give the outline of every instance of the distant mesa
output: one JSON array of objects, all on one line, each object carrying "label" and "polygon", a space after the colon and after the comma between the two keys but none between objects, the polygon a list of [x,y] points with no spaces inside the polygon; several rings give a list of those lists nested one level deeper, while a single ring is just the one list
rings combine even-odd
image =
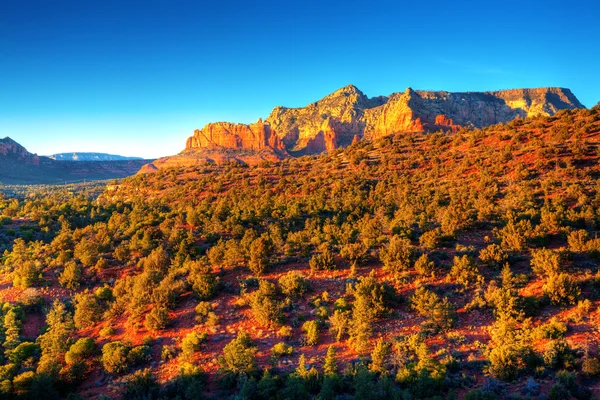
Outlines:
[{"label": "distant mesa", "polygon": [[158,161],[155,166],[196,163],[204,159],[217,161],[217,154],[221,153],[223,159],[241,158],[243,162],[256,162],[269,157],[282,158],[330,151],[365,139],[371,140],[397,133],[414,133],[440,131],[456,132],[463,127],[483,127],[516,119],[539,115],[551,116],[561,109],[585,108],[567,88],[553,88],[518,89],[483,92],[466,92],[422,91],[408,88],[404,91],[385,96],[370,98],[353,85],[348,85],[315,102],[300,108],[275,107],[266,120],[251,124],[238,124],[226,122],[211,123],[198,130],[187,140],[185,150],[173,159]]},{"label": "distant mesa", "polygon": [[[78,160],[78,162],[58,160],[28,152],[26,148],[10,138],[0,139],[0,184],[51,184],[97,180],[121,178],[137,173],[148,160],[137,159],[123,160],[100,160],[90,161]],[[75,153],[79,154],[99,154],[97,153]]]},{"label": "distant mesa", "polygon": [[86,152],[75,152],[71,153],[60,153],[47,156],[53,160],[68,161],[114,161],[137,160],[141,160],[144,158],[138,157],[131,157],[109,154],[104,153]]}]

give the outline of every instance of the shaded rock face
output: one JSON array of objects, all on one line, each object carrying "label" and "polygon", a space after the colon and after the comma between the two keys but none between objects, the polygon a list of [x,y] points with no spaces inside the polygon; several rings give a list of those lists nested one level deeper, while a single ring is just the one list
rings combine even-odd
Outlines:
[{"label": "shaded rock face", "polygon": [[18,143],[8,137],[3,138],[5,139],[0,139],[0,155],[17,159],[21,162],[28,164],[39,165],[40,160],[38,154],[33,154],[29,152],[22,146]]},{"label": "shaded rock face", "polygon": [[415,91],[409,88],[402,92],[392,94],[388,97],[369,98],[354,86],[350,85],[340,89],[318,101],[301,108],[275,107],[265,122],[247,125],[224,123],[209,124],[201,130],[197,130],[187,143],[186,149],[223,147],[229,149],[263,150],[268,147],[278,152],[288,152],[295,155],[314,154],[346,146],[363,139],[375,139],[396,133],[424,132],[441,130],[454,132],[463,127],[481,127],[535,115],[552,115],[562,109],[583,108],[581,104],[569,89],[557,88],[519,89],[488,92],[475,92],[455,93],[440,91]]}]

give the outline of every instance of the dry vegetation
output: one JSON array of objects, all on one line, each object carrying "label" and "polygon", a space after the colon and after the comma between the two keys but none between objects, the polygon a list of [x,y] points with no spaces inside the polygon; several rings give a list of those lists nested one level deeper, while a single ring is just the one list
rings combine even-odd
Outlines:
[{"label": "dry vegetation", "polygon": [[168,399],[225,398],[248,399],[455,399],[537,398],[541,393],[551,399],[588,399],[599,395],[600,362],[598,355],[600,224],[600,107],[596,107],[451,134],[398,134],[373,143],[367,141],[329,154],[246,167],[236,163],[160,170],[112,184],[100,196],[56,190],[19,199],[0,198],[0,246],[6,249],[2,258],[0,398],[87,398]]}]

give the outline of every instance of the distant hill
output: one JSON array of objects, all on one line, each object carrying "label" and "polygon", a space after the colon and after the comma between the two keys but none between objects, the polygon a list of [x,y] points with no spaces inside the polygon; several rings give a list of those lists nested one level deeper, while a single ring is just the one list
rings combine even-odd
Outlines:
[{"label": "distant hill", "polygon": [[109,154],[104,153],[86,152],[75,152],[71,153],[60,153],[47,156],[53,160],[66,161],[114,161],[137,160],[141,160],[144,158],[138,157],[131,157]]},{"label": "distant hill", "polygon": [[18,143],[10,138],[0,139],[0,183],[9,184],[47,184],[73,182],[122,178],[136,173],[149,160],[123,160],[81,161],[77,162],[57,160],[31,153]]}]

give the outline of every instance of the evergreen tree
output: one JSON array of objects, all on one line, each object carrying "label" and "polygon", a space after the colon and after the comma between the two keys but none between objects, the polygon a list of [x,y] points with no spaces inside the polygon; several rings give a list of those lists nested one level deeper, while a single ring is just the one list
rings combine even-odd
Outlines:
[{"label": "evergreen tree", "polygon": [[37,338],[42,351],[42,355],[38,367],[38,372],[56,374],[63,363],[64,356],[70,345],[69,338],[74,329],[74,325],[72,315],[66,308],[64,303],[57,299],[53,303],[52,309],[48,313],[46,317],[46,323],[48,327],[45,333]]},{"label": "evergreen tree", "polygon": [[327,352],[324,362],[323,369],[323,374],[326,376],[337,375],[338,371],[336,352],[334,346],[329,346]]},{"label": "evergreen tree", "polygon": [[18,318],[17,314],[13,308],[9,309],[4,318],[5,341],[3,345],[5,352],[5,356],[8,358],[11,352],[19,345],[20,341],[20,333],[22,328],[20,320]]}]

